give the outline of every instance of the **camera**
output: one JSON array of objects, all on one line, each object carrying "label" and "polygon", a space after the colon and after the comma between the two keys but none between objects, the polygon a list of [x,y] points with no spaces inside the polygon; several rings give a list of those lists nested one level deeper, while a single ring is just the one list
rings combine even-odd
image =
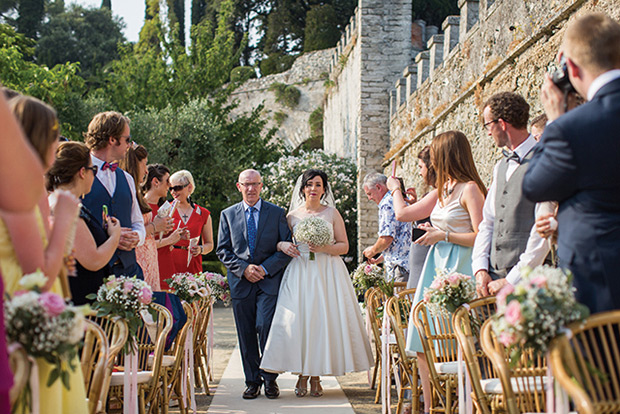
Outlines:
[{"label": "camera", "polygon": [[565,56],[561,56],[560,65],[555,71],[551,73],[551,79],[554,84],[566,95],[572,92],[576,92],[576,91],[570,80],[568,73],[567,65]]}]

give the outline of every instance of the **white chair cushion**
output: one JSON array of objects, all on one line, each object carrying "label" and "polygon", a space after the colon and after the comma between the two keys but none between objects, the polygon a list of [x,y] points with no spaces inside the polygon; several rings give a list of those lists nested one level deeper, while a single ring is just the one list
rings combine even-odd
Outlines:
[{"label": "white chair cushion", "polygon": [[[124,380],[125,372],[113,372],[111,379],[110,386],[120,386],[124,385]],[[139,384],[146,383],[150,381],[152,377],[152,371],[138,371],[137,376],[137,383]]]},{"label": "white chair cushion", "polygon": [[[162,362],[161,366],[166,367],[170,367],[174,364],[175,360],[175,357],[171,355],[164,355],[162,359]],[[147,361],[148,367],[153,367],[154,355],[149,355]]]},{"label": "white chair cushion", "polygon": [[[436,370],[438,374],[458,374],[458,362],[454,361],[452,362],[434,363],[435,369]],[[466,367],[464,362],[462,362],[462,368],[464,373],[465,373]]]},{"label": "white chair cushion", "polygon": [[[389,334],[389,344],[396,344],[395,334]],[[381,339],[383,342],[384,338],[384,335],[381,335]]]},{"label": "white chair cushion", "polygon": [[[535,389],[538,393],[546,389],[547,377],[542,377],[542,383],[540,377],[521,377],[519,378],[511,378],[511,385],[515,393],[518,393],[520,389],[531,390]],[[480,381],[484,392],[491,394],[502,394],[503,391],[501,382],[497,377]]]}]

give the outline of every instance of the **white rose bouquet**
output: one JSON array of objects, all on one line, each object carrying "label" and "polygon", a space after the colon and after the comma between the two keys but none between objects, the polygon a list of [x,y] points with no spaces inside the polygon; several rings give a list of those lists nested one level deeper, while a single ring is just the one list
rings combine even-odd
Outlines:
[{"label": "white rose bouquet", "polygon": [[129,334],[127,344],[125,348],[126,353],[136,349],[135,339],[138,331],[141,325],[141,312],[150,310],[150,305],[152,301],[152,291],[149,285],[145,281],[138,279],[135,276],[130,278],[125,276],[110,276],[99,289],[97,294],[88,294],[87,298],[96,300],[91,307],[99,311],[97,316],[105,316],[109,315],[118,316],[126,320],[129,330]]},{"label": "white rose bouquet", "polygon": [[[319,246],[324,246],[330,244],[333,238],[332,231],[330,227],[326,221],[317,217],[306,217],[297,224],[294,229],[294,236],[296,243],[304,243]],[[315,256],[314,252],[310,252],[309,257],[310,260],[315,260]]]},{"label": "white rose bouquet", "polygon": [[448,316],[451,314],[460,306],[475,299],[476,295],[475,284],[472,277],[454,272],[449,272],[443,269],[436,269],[436,276],[429,288],[425,288],[423,298],[426,303],[429,310],[432,315],[438,315],[442,314]]},{"label": "white rose bouquet", "polygon": [[572,275],[564,273],[561,269],[547,266],[539,266],[532,270],[528,269],[523,271],[521,281],[514,286],[506,285],[497,295],[497,312],[492,322],[492,328],[499,341],[509,350],[512,363],[517,362],[524,348],[529,348],[540,354],[546,352],[549,343],[567,324],[585,319],[589,313],[588,309],[583,305],[578,303],[574,295],[575,289],[572,285]]},{"label": "white rose bouquet", "polygon": [[174,291],[174,294],[178,296],[181,299],[188,303],[192,303],[196,300],[210,296],[209,288],[206,285],[205,280],[199,276],[201,275],[196,275],[189,273],[177,273],[170,278],[165,280]]},{"label": "white rose bouquet", "polygon": [[220,274],[216,273],[207,272],[203,272],[199,276],[210,289],[211,295],[214,299],[219,300],[223,302],[225,306],[229,306],[231,302],[230,288],[226,277]]},{"label": "white rose bouquet", "polygon": [[59,377],[64,385],[69,390],[69,372],[65,369],[66,363],[72,372],[76,369],[75,361],[79,344],[85,335],[84,316],[89,310],[89,306],[82,306],[78,307],[66,304],[62,296],[49,292],[41,292],[41,288],[47,283],[47,277],[39,271],[21,278],[20,285],[25,289],[18,291],[11,299],[4,301],[6,334],[9,342],[18,342],[30,356],[42,358],[54,366],[48,377],[47,385],[51,386]]}]

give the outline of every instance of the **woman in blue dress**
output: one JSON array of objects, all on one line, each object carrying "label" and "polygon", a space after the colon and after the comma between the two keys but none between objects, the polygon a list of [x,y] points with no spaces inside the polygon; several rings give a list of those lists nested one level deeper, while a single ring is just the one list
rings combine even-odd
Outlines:
[{"label": "woman in blue dress", "polygon": [[[477,172],[467,137],[460,131],[448,131],[434,137],[430,147],[431,161],[437,175],[436,189],[417,203],[407,207],[395,201],[394,205],[397,219],[404,214],[411,220],[416,220],[430,215],[432,225],[427,222],[419,226],[427,232],[414,242],[420,245],[431,246],[418,283],[412,309],[422,298],[425,288],[429,287],[435,277],[437,268],[472,276],[471,256],[475,238],[478,231],[478,226],[482,219],[482,209],[487,191]],[[428,368],[418,332],[414,329],[408,329],[407,350],[417,353],[419,372],[423,388],[425,412],[429,412],[432,393]],[[390,191],[398,187],[398,180],[390,176],[387,185]],[[408,325],[413,327],[412,314]]]}]

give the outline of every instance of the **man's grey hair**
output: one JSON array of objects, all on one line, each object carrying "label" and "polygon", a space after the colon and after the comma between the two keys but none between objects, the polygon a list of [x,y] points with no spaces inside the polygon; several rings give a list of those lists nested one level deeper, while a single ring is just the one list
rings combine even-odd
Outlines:
[{"label": "man's grey hair", "polygon": [[363,187],[372,187],[378,184],[381,185],[385,186],[387,181],[387,177],[383,174],[375,172],[372,172],[367,174],[364,178],[363,183]]}]

